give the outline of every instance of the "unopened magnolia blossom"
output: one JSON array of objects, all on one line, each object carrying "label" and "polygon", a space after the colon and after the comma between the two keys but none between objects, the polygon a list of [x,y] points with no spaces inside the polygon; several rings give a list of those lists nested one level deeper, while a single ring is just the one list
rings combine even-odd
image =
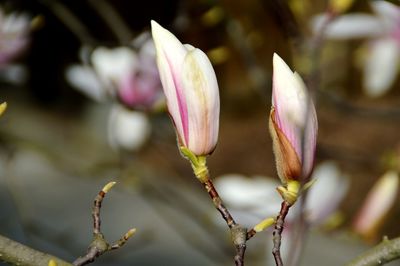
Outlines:
[{"label": "unopened magnolia blossom", "polygon": [[153,37],[157,53],[157,62],[161,80],[167,100],[168,109],[174,123],[178,137],[180,145],[186,147],[195,155],[208,155],[214,150],[217,142],[219,122],[219,91],[216,77],[212,65],[203,51],[187,44],[183,45],[172,33],[162,27],[153,20],[151,23]]},{"label": "unopened magnolia blossom", "polygon": [[270,130],[273,141],[273,145],[279,178],[285,184],[290,180],[298,180],[302,178],[308,179],[312,171],[316,146],[317,131],[318,129],[316,111],[312,100],[309,95],[306,87],[300,76],[295,71],[294,74],[284,61],[276,54],[273,55],[273,81],[272,104],[270,116]]},{"label": "unopened magnolia blossom", "polygon": [[[374,14],[360,13],[351,13],[340,16],[328,24],[324,32],[324,36],[328,39],[334,39],[338,40],[351,39],[368,38],[369,40],[366,45],[365,61],[363,65],[363,80],[365,92],[369,97],[378,97],[384,95],[394,83],[398,72],[400,59],[400,7],[386,1],[369,1]],[[314,32],[320,31],[328,18],[329,14],[323,14],[313,18],[311,26]]]}]

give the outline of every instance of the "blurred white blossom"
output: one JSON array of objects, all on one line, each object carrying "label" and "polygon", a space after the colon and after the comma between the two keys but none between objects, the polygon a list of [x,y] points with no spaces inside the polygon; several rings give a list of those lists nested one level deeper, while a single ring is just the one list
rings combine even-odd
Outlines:
[{"label": "blurred white blossom", "polygon": [[129,110],[123,107],[118,105],[114,105],[111,111],[108,124],[108,136],[109,142],[112,147],[116,149],[122,149],[132,151],[137,151],[145,144],[149,137],[151,132],[151,126],[148,117],[143,112]]},{"label": "blurred white blossom", "polygon": [[29,42],[30,21],[30,17],[26,14],[21,14],[15,13],[5,14],[2,8],[0,8],[0,68],[4,66],[21,53],[27,46]]},{"label": "blurred white blossom", "polygon": [[[275,188],[280,185],[279,180],[263,176],[255,176],[250,178],[239,174],[228,174],[218,177],[215,181],[215,185],[223,201],[238,222],[250,228],[257,224],[263,219],[269,217],[276,217],[279,212],[282,200]],[[315,169],[312,175],[312,179],[316,181],[309,189],[307,200],[304,208],[306,221],[311,226],[319,226],[333,214],[347,193],[349,185],[349,181],[334,162],[327,161],[319,164]],[[284,260],[288,257],[288,251],[290,247],[293,230],[297,220],[297,216],[300,212],[300,204],[296,203],[290,210],[285,223],[282,240],[281,253]],[[272,241],[268,240],[267,244],[272,244]]]},{"label": "blurred white blossom", "polygon": [[[86,47],[82,47],[81,54],[82,60],[86,64],[78,64],[70,66],[66,71],[66,78],[72,86],[93,100],[98,102],[113,101],[113,106],[109,117],[108,130],[108,135],[109,143],[113,148],[134,151],[139,150],[146,142],[150,136],[151,126],[149,119],[145,112],[158,108],[163,99],[161,83],[157,69],[155,58],[155,48],[149,33],[143,33],[133,40],[131,46],[109,48],[105,47],[98,47],[89,53]],[[90,60],[85,60],[87,56]]]},{"label": "blurred white blossom", "polygon": [[[328,24],[324,32],[325,37],[329,39],[347,39],[368,38],[369,40],[366,45],[368,51],[366,55],[363,71],[363,86],[367,95],[371,97],[378,97],[383,95],[390,89],[394,82],[398,73],[398,67],[400,55],[400,7],[386,1],[371,1],[370,3],[374,14],[360,13],[353,13],[340,16],[336,18]],[[319,32],[328,19],[329,14],[323,14],[313,18],[311,25],[314,33]]]},{"label": "blurred white blossom", "polygon": [[[277,216],[280,209],[281,199],[276,189],[279,184],[278,180],[263,176],[255,176],[250,178],[239,174],[228,174],[218,177],[214,183],[221,197],[226,204],[233,212],[240,211],[241,218],[252,217],[249,226],[253,226],[259,222],[264,218]],[[308,195],[305,207],[306,218],[308,223],[315,226],[319,225],[325,221],[336,209],[348,191],[349,183],[348,179],[343,174],[335,163],[327,161],[318,165],[315,169],[312,176],[315,182],[309,189]],[[287,219],[288,223],[298,211],[299,204],[295,204],[292,208]]]},{"label": "blurred white blossom", "polygon": [[69,67],[66,71],[66,77],[70,84],[90,98],[96,101],[101,102],[105,100],[107,96],[106,92],[102,88],[103,86],[96,73],[91,67],[78,65],[74,65]]},{"label": "blurred white blossom", "polygon": [[318,225],[324,222],[336,209],[348,192],[349,185],[349,181],[334,162],[328,161],[318,165],[315,169],[313,175],[315,182],[310,189],[306,203],[305,211],[308,221],[314,225]]},{"label": "blurred white blossom", "polygon": [[31,19],[27,14],[14,12],[9,14],[5,14],[1,6],[0,9],[0,77],[1,81],[18,85],[24,83],[27,79],[28,71],[23,65],[13,63],[13,60],[26,50],[30,40],[29,34],[31,29]]},{"label": "blurred white blossom", "polygon": [[281,184],[277,180],[263,176],[257,176],[249,177],[239,174],[226,174],[215,179],[215,186],[222,199],[226,204],[238,222],[248,227],[252,227],[261,221],[261,220],[270,216],[275,217],[278,213],[280,208],[281,198],[275,188]]}]

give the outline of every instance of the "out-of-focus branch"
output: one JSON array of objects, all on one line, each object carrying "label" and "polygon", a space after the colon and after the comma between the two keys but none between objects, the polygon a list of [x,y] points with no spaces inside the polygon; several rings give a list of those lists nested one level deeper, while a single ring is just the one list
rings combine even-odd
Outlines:
[{"label": "out-of-focus branch", "polygon": [[126,45],[133,39],[133,35],[128,25],[124,21],[112,5],[105,0],[88,0],[88,2],[96,11],[103,19],[111,30],[115,35],[121,44],[125,44]]},{"label": "out-of-focus branch", "polygon": [[120,239],[116,243],[110,244],[105,240],[104,236],[101,232],[101,222],[100,215],[101,205],[104,198],[106,194],[115,184],[115,182],[110,182],[99,192],[94,201],[94,205],[92,213],[93,219],[93,240],[89,246],[86,254],[80,257],[73,262],[73,265],[78,266],[84,265],[88,264],[92,262],[98,257],[108,251],[117,249],[123,246],[132,235],[136,232],[135,228],[131,229]]},{"label": "out-of-focus branch", "polygon": [[54,263],[58,266],[71,266],[73,265],[60,259],[54,256],[34,249],[17,242],[6,237],[0,235],[0,260],[13,265],[28,266],[32,266],[51,265],[50,262]]},{"label": "out-of-focus branch", "polygon": [[318,89],[317,92],[318,96],[327,103],[336,107],[335,111],[353,115],[363,117],[374,119],[387,119],[391,121],[400,119],[400,109],[398,106],[398,102],[391,107],[376,107],[360,106],[348,101],[337,95],[327,90]]},{"label": "out-of-focus branch", "polygon": [[390,240],[385,237],[382,242],[378,245],[367,251],[363,254],[351,261],[347,266],[368,266],[383,265],[389,262],[400,258],[400,237]]},{"label": "out-of-focus branch", "polygon": [[274,11],[270,14],[274,15],[278,25],[281,26],[286,37],[291,39],[295,44],[295,46],[300,45],[303,40],[303,34],[293,13],[288,5],[287,1],[281,0],[275,0],[269,1],[263,0],[265,1],[261,1],[268,10],[272,9]]},{"label": "out-of-focus branch", "polygon": [[91,45],[95,45],[96,41],[89,33],[89,32],[83,23],[64,5],[60,1],[52,0],[40,0],[43,4],[47,6],[70,31],[84,44]]}]

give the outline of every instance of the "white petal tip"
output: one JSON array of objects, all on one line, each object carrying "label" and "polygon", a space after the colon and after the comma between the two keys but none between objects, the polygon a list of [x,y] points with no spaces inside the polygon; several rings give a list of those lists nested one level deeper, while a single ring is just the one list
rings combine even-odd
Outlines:
[{"label": "white petal tip", "polygon": [[161,27],[156,21],[152,20],[151,21],[151,27],[152,29],[156,27]]},{"label": "white petal tip", "polygon": [[290,69],[289,67],[283,59],[276,53],[274,53],[273,56],[273,68],[276,69],[281,70],[285,69],[285,71],[290,71],[290,73],[293,73]]},{"label": "white petal tip", "polygon": [[155,34],[159,34],[163,32],[167,32],[169,33],[166,29],[162,27],[159,23],[153,20],[151,20],[151,29],[153,37],[154,37]]},{"label": "white petal tip", "polygon": [[274,52],[273,55],[273,62],[274,64],[278,62],[279,60],[283,60],[282,59],[278,54]]}]

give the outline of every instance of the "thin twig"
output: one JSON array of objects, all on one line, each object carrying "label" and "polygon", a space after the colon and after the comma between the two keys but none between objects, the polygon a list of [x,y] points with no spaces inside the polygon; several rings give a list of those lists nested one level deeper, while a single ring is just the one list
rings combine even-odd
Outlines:
[{"label": "thin twig", "polygon": [[247,233],[247,229],[236,223],[236,222],[228,210],[223,203],[220,197],[213,184],[212,180],[208,178],[204,183],[202,183],[204,187],[210,196],[213,202],[215,207],[220,213],[223,218],[227,224],[231,231],[232,240],[235,246],[236,250],[236,254],[234,258],[236,266],[244,266],[244,256],[246,248]]},{"label": "thin twig", "polygon": [[207,181],[202,184],[210,196],[216,208],[221,214],[223,218],[226,222],[229,228],[231,229],[237,224],[233,217],[231,215],[227,208],[224,205],[218,193],[215,188],[211,179],[208,179]]},{"label": "thin twig", "polygon": [[281,257],[280,250],[282,234],[284,227],[285,218],[288,213],[290,206],[290,204],[285,201],[283,201],[281,205],[281,209],[276,221],[275,226],[273,233],[273,242],[274,246],[272,252],[277,266],[283,266],[282,258]]},{"label": "thin twig", "polygon": [[98,257],[108,251],[117,249],[123,246],[128,240],[136,231],[136,228],[131,229],[120,239],[114,243],[110,244],[105,240],[104,236],[101,232],[101,224],[100,213],[102,202],[104,198],[107,193],[115,184],[115,182],[110,182],[101,190],[95,198],[94,202],[94,206],[92,211],[93,223],[93,240],[89,246],[86,254],[76,259],[72,265],[79,266],[88,264],[92,262]]},{"label": "thin twig", "polygon": [[63,4],[59,1],[53,0],[39,0],[44,4],[50,8],[50,9],[69,30],[84,44],[91,45],[95,45],[97,41],[90,35],[88,30],[86,26]]},{"label": "thin twig", "polygon": [[267,10],[272,10],[271,14],[276,18],[277,23],[283,30],[283,32],[287,38],[291,38],[294,42],[297,45],[303,41],[303,34],[296,20],[295,16],[291,10],[287,1],[279,0],[265,0],[261,2]]},{"label": "thin twig", "polygon": [[114,34],[117,38],[120,44],[128,44],[132,40],[133,36],[132,32],[131,32],[129,27],[121,17],[112,5],[105,0],[87,0],[96,11],[103,19]]},{"label": "thin twig", "polygon": [[389,262],[400,258],[400,237],[390,240],[385,237],[382,242],[378,245],[367,251],[363,254],[351,261],[347,266],[372,266],[383,265]]}]

